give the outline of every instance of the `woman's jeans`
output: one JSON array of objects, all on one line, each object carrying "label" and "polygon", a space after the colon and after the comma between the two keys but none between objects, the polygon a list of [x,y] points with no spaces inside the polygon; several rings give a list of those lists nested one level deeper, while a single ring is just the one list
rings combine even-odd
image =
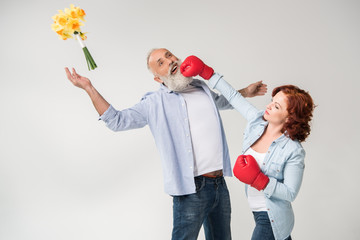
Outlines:
[{"label": "woman's jeans", "polygon": [[[254,230],[253,233],[251,240],[275,240],[272,229],[271,225],[270,220],[266,211],[263,211],[259,212],[253,212],[254,217],[256,225]],[[284,240],[291,240],[291,236],[289,236],[289,237]]]},{"label": "woman's jeans", "polygon": [[203,224],[206,240],[231,240],[231,234],[230,225],[231,211],[230,198],[224,177],[211,178],[201,176],[195,177],[196,193],[182,196],[173,196],[173,225],[172,240],[196,240]]}]

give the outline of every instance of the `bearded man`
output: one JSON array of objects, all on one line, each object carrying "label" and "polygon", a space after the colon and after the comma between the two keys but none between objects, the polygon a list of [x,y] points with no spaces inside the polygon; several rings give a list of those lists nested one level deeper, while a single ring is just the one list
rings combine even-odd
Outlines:
[{"label": "bearded man", "polygon": [[[181,61],[168,50],[163,48],[151,50],[147,58],[147,66],[154,76],[154,80],[160,83],[160,88],[156,91],[145,94],[139,103],[130,108],[119,111],[109,104],[97,91],[88,79],[76,73],[75,68],[71,74],[69,69],[65,68],[69,80],[76,86],[85,90],[90,97],[101,119],[106,123],[107,127],[114,131],[121,131],[139,128],[149,125],[159,151],[163,169],[165,192],[173,197],[173,223],[172,240],[197,239],[201,227],[203,224],[206,239],[219,239],[224,240],[231,239],[230,221],[231,217],[230,199],[224,176],[232,176],[231,166],[226,139],[220,115],[218,109],[231,109],[231,106],[225,98],[211,91],[203,81],[183,76],[180,71]],[[245,97],[251,97],[265,94],[267,89],[265,84],[260,81],[250,85],[245,89],[238,91]],[[206,79],[220,76],[209,67],[202,63],[194,63],[195,67],[201,68],[200,76]]]}]

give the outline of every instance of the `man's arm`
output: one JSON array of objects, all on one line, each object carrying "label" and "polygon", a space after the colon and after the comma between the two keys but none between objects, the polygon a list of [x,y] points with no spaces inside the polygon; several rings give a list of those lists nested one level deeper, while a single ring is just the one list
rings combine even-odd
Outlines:
[{"label": "man's arm", "polygon": [[96,110],[99,114],[101,116],[108,109],[110,105],[92,85],[89,79],[78,74],[76,72],[74,68],[73,67],[72,72],[71,74],[69,70],[66,66],[65,70],[67,75],[67,77],[75,86],[80,88],[86,91],[90,98]]}]

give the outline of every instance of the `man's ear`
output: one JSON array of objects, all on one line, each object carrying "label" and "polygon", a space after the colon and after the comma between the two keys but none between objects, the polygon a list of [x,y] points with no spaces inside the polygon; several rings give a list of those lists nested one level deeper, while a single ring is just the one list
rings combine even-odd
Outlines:
[{"label": "man's ear", "polygon": [[161,83],[162,85],[163,81],[158,77],[160,76],[154,76],[154,80],[157,82]]}]

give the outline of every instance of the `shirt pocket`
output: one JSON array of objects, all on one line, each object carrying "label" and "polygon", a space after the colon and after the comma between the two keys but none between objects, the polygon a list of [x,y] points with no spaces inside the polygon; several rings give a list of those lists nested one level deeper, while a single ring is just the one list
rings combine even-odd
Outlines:
[{"label": "shirt pocket", "polygon": [[271,162],[268,170],[268,174],[266,174],[270,177],[273,177],[279,180],[282,180],[283,178],[283,168],[284,164],[279,163],[275,162]]}]

